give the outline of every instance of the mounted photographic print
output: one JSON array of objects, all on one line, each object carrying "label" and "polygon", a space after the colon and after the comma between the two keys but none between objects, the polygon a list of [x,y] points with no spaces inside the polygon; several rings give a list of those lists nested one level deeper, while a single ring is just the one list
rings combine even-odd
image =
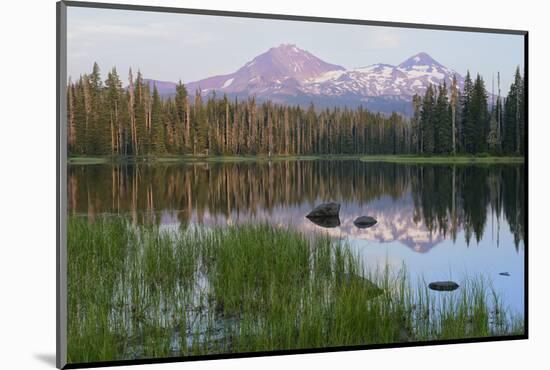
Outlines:
[{"label": "mounted photographic print", "polygon": [[82,367],[516,339],[527,339],[527,32],[338,19],[60,1],[58,15],[58,367]]}]

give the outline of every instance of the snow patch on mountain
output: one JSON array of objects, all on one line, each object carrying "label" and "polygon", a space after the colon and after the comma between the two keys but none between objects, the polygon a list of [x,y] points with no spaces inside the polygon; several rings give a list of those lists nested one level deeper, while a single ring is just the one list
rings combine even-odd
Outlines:
[{"label": "snow patch on mountain", "polygon": [[235,78],[231,78],[227,80],[226,80],[222,86],[222,88],[225,88],[229,86],[233,83],[234,79]]}]

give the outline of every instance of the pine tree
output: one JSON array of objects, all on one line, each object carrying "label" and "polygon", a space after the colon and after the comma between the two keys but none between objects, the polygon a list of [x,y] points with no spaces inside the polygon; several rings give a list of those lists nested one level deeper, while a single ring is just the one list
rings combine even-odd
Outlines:
[{"label": "pine tree", "polygon": [[434,121],[435,143],[434,148],[436,153],[443,154],[447,154],[452,152],[452,135],[451,108],[448,100],[446,84],[445,83],[439,87],[437,99],[434,111]]},{"label": "pine tree", "polygon": [[509,154],[521,153],[522,151],[521,143],[523,142],[522,137],[522,131],[524,125],[522,121],[523,117],[523,83],[518,67],[516,71],[513,83],[512,83],[504,105],[504,128],[503,151]]},{"label": "pine tree", "polygon": [[110,151],[111,155],[120,154],[120,149],[121,145],[120,141],[121,137],[120,133],[121,131],[121,123],[119,119],[119,110],[122,105],[121,103],[122,91],[122,84],[115,68],[113,68],[109,73],[105,83],[106,89],[106,104],[108,111],[110,139]]},{"label": "pine tree", "polygon": [[152,132],[152,106],[151,85],[151,81],[143,82],[142,87],[142,92],[144,115],[145,131],[143,139],[144,154],[148,155],[153,155]]},{"label": "pine tree", "polygon": [[98,154],[96,155],[106,154],[109,152],[108,145],[109,140],[108,139],[109,131],[108,126],[105,120],[105,106],[103,103],[102,95],[103,85],[101,78],[100,69],[98,64],[94,61],[92,72],[89,76],[90,110],[90,115],[88,129],[88,149],[92,155]]},{"label": "pine tree", "polygon": [[79,81],[72,88],[74,99],[73,97],[74,103],[73,102],[74,109],[73,118],[74,122],[75,138],[73,145],[69,149],[69,154],[79,154],[81,155],[89,153],[87,142],[88,138],[87,134],[88,124],[88,115],[85,96],[86,96],[84,83],[85,79],[84,77],[80,77]]},{"label": "pine tree", "polygon": [[267,153],[270,158],[273,152],[273,124],[271,104],[269,103],[268,103],[266,108],[267,112]]},{"label": "pine tree", "polygon": [[465,78],[463,92],[460,103],[461,107],[461,117],[459,131],[459,139],[460,144],[461,152],[468,153],[472,153],[473,149],[471,145],[471,141],[473,134],[472,129],[475,124],[471,121],[473,121],[473,117],[471,113],[471,103],[473,92],[473,83],[471,79],[470,73],[468,70]]},{"label": "pine tree", "polygon": [[500,84],[500,71],[497,74],[497,99],[495,109],[496,128],[495,133],[496,139],[495,137],[496,144],[495,151],[500,154],[502,152],[503,136],[502,124],[503,120],[503,108],[501,95]]},{"label": "pine tree", "polygon": [[487,151],[487,139],[489,131],[489,118],[487,96],[484,82],[481,76],[478,74],[475,81],[471,101],[470,113],[472,116],[471,122],[473,125],[470,130],[472,137],[469,139],[472,146],[472,153],[482,153]]},{"label": "pine tree", "polygon": [[186,121],[188,118],[188,111],[187,113],[188,105],[188,93],[186,88],[180,79],[176,87],[176,93],[175,100],[177,119],[177,124],[179,128],[178,132],[181,133],[181,140],[182,145],[186,145],[189,139],[188,137],[189,133],[187,129],[188,125]]},{"label": "pine tree", "polygon": [[290,140],[289,133],[290,135],[289,122],[289,113],[288,108],[289,107],[285,106],[284,111],[284,154],[288,155],[290,152],[290,147],[289,142],[290,144]]},{"label": "pine tree", "polygon": [[102,88],[102,83],[99,65],[95,62],[94,62],[92,70],[92,72],[89,76],[89,81],[93,96],[91,97],[97,101],[99,101],[99,96],[101,92]]},{"label": "pine tree", "polygon": [[165,132],[165,127],[163,119],[162,110],[162,106],[158,90],[156,84],[154,84],[152,99],[151,114],[151,129],[152,133],[151,137],[152,149],[152,153],[155,155],[161,155],[166,153]]},{"label": "pine tree", "polygon": [[230,123],[231,115],[230,116],[229,102],[227,97],[224,93],[223,102],[224,107],[225,111],[224,118],[225,123],[224,128],[224,153],[231,153],[232,149],[233,134],[232,131]]},{"label": "pine tree", "polygon": [[69,79],[67,93],[67,136],[68,152],[73,154],[76,150],[75,146],[76,144],[76,132],[75,109],[75,89],[74,84],[72,84],[70,77]]},{"label": "pine tree", "polygon": [[454,155],[456,155],[456,147],[457,131],[456,127],[457,113],[457,108],[459,96],[458,97],[459,91],[456,76],[457,75],[453,75],[451,86],[451,99],[450,103],[451,113],[451,131],[452,153]]},{"label": "pine tree", "polygon": [[496,105],[495,105],[492,110],[490,115],[489,132],[487,140],[488,148],[490,152],[494,154],[498,154],[499,152],[498,124],[497,117],[498,111]]},{"label": "pine tree", "polygon": [[421,116],[422,98],[419,94],[415,94],[412,99],[413,111],[413,115],[411,119],[412,138],[411,136],[412,143],[411,144],[415,151],[415,152],[422,153],[423,151],[422,131],[421,126]]},{"label": "pine tree", "polygon": [[145,96],[148,92],[145,88],[141,72],[138,70],[135,83],[134,100],[135,124],[136,138],[135,155],[143,155],[148,154],[147,149],[148,138],[146,112],[145,106],[146,100]]},{"label": "pine tree", "polygon": [[135,89],[133,75],[132,70],[130,67],[128,77],[128,115],[129,115],[131,138],[130,153],[135,155],[139,153],[137,153],[137,136],[136,123],[135,106],[136,108],[135,99]]},{"label": "pine tree", "polygon": [[199,90],[197,90],[195,95],[194,112],[193,139],[193,155],[202,154],[208,154],[208,127],[206,111],[204,107],[203,107],[201,95]]},{"label": "pine tree", "polygon": [[435,149],[435,141],[434,118],[434,107],[435,109],[434,91],[433,86],[430,84],[427,89],[423,99],[420,123],[423,146],[423,153],[429,154],[433,154]]}]

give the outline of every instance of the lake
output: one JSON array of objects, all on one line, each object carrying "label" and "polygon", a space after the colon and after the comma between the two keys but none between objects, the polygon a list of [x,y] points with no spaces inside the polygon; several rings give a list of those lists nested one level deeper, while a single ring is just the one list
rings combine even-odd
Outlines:
[{"label": "lake", "polygon": [[[465,276],[483,276],[488,279],[510,309],[519,314],[524,315],[525,204],[524,185],[525,168],[523,164],[465,165],[398,164],[365,162],[358,160],[283,160],[277,161],[210,162],[206,163],[68,165],[68,202],[70,216],[85,217],[92,221],[99,216],[125,217],[137,224],[155,224],[168,228],[187,228],[196,225],[224,225],[255,222],[263,222],[282,227],[291,226],[307,234],[328,233],[332,238],[347,240],[368,267],[388,265],[397,269],[405,265],[412,279],[461,281]],[[339,225],[329,228],[317,225],[304,216],[317,205],[327,201],[341,203]],[[358,229],[352,221],[363,214],[377,218],[378,224],[366,229]]]}]

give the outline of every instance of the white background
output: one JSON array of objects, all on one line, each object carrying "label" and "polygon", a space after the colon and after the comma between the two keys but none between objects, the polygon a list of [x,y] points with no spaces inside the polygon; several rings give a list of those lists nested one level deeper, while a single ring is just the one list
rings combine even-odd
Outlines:
[{"label": "white background", "polygon": [[[3,2],[0,14],[0,77],[1,85],[0,116],[0,369],[54,368],[55,359],[55,65],[55,0],[12,0]],[[150,369],[249,369],[314,368],[318,369],[351,368],[464,369],[494,369],[547,368],[549,343],[549,311],[550,247],[547,231],[548,187],[549,169],[547,157],[550,144],[550,121],[547,113],[550,102],[550,49],[548,12],[544,8],[544,1],[466,0],[447,2],[440,0],[390,0],[362,1],[342,0],[326,2],[319,0],[250,0],[138,1],[126,0],[135,4],[153,5],[378,20],[498,28],[526,29],[530,31],[529,70],[530,74],[529,185],[530,340],[522,341],[379,350],[153,365],[140,367]]]}]

